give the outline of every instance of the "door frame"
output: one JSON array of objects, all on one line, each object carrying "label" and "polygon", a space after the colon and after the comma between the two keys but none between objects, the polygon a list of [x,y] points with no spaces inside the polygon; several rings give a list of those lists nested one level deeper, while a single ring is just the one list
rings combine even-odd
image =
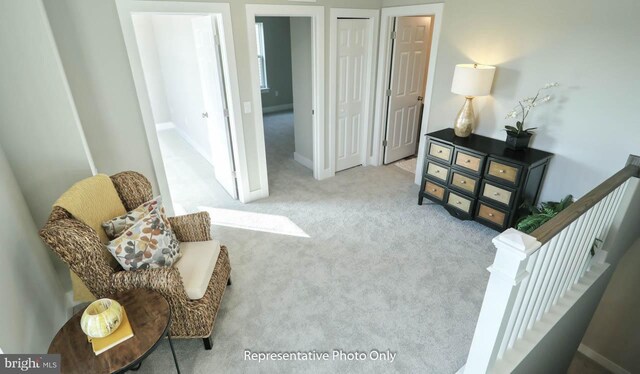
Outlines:
[{"label": "door frame", "polygon": [[225,83],[225,92],[228,103],[232,146],[238,189],[238,198],[243,203],[249,201],[250,194],[245,141],[242,120],[235,49],[233,39],[230,5],[226,3],[192,2],[156,1],[140,0],[116,0],[116,4],[135,87],[157,182],[166,208],[170,214],[174,213],[172,200],[161,153],[139,52],[132,17],[133,13],[164,14],[195,14],[210,15],[218,21]]},{"label": "door frame", "polygon": [[367,62],[366,85],[367,98],[365,102],[365,118],[363,122],[362,139],[362,145],[364,148],[362,154],[362,166],[367,166],[371,152],[371,148],[370,135],[373,130],[371,124],[371,120],[374,116],[374,94],[376,67],[376,50],[378,43],[379,16],[380,12],[378,9],[360,9],[338,8],[330,8],[330,20],[329,81],[328,79],[329,88],[328,136],[329,142],[329,167],[328,176],[334,176],[336,172],[336,145],[337,141],[336,122],[337,104],[335,99],[337,95],[337,57],[338,53],[337,28],[338,18],[364,18],[368,19],[368,29],[370,37],[369,46],[371,53],[369,61]]},{"label": "door frame", "polygon": [[378,166],[383,165],[384,149],[383,145],[386,120],[386,111],[387,105],[386,88],[390,78],[391,52],[391,34],[393,30],[392,18],[406,16],[433,16],[433,31],[431,44],[424,104],[422,115],[421,132],[418,140],[419,144],[415,183],[420,184],[423,165],[424,141],[424,136],[427,132],[428,123],[431,106],[433,87],[437,57],[438,44],[440,36],[444,6],[444,3],[382,8],[381,16],[380,31],[381,36],[379,40],[375,114],[372,152],[369,163]]},{"label": "door frame", "polygon": [[[327,165],[323,165],[325,156],[324,85],[324,6],[292,5],[246,4],[246,21],[249,55],[249,61],[257,61],[257,48],[255,32],[255,17],[310,17],[312,31],[312,67],[313,75],[311,79],[312,89],[312,106],[314,111],[313,120],[313,178],[320,180],[331,176]],[[257,63],[249,63],[250,69],[251,87],[253,105],[252,107],[256,137],[260,183],[260,189],[252,192],[252,200],[269,196],[268,180],[261,95]]]}]

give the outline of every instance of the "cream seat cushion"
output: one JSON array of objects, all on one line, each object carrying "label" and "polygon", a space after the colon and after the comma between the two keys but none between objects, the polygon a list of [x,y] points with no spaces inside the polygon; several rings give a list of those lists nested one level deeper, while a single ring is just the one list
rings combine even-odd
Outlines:
[{"label": "cream seat cushion", "polygon": [[175,263],[174,267],[178,269],[182,279],[187,296],[192,300],[196,300],[202,298],[206,291],[217,261],[220,251],[220,243],[216,240],[193,242],[180,242],[181,259]]}]

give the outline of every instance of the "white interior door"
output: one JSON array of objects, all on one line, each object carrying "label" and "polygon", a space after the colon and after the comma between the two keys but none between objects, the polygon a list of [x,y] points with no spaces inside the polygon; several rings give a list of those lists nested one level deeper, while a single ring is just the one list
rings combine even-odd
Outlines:
[{"label": "white interior door", "polygon": [[219,41],[215,19],[211,16],[195,17],[192,22],[198,59],[198,64],[201,76],[204,104],[202,115],[208,127],[209,141],[211,148],[211,157],[215,171],[215,178],[234,199],[238,197],[232,148],[231,141],[230,126],[222,68]]},{"label": "white interior door", "polygon": [[337,48],[337,78],[336,133],[336,172],[362,164],[366,151],[366,143],[364,134],[367,116],[366,111],[366,99],[370,93],[365,92],[368,61],[371,57],[368,29],[368,19],[338,19]]},{"label": "white interior door", "polygon": [[419,128],[420,111],[422,104],[426,79],[428,55],[430,41],[431,17],[397,17],[395,24],[395,37],[392,58],[389,91],[387,91],[388,101],[385,156],[383,163],[387,164],[415,154]]}]

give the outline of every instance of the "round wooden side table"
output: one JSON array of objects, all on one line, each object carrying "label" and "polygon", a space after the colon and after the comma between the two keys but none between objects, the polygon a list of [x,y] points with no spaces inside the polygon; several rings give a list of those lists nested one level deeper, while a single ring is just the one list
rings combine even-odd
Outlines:
[{"label": "round wooden side table", "polygon": [[84,309],[73,316],[58,332],[49,347],[48,353],[52,354],[56,353],[61,355],[61,373],[121,373],[130,370],[137,370],[145,358],[154,351],[162,339],[166,336],[169,342],[177,372],[180,372],[170,334],[171,316],[171,309],[166,299],[159,293],[145,289],[135,289],[109,296],[120,303],[124,308],[133,331],[133,337],[96,356],[92,348],[80,326],[80,320]]}]

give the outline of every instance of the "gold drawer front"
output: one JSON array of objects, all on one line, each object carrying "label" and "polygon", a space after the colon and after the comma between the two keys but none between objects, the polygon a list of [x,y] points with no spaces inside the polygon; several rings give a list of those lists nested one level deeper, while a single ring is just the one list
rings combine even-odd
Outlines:
[{"label": "gold drawer front", "polygon": [[476,172],[480,172],[481,162],[482,161],[480,157],[475,156],[461,152],[458,152],[456,157],[455,164],[466,169]]},{"label": "gold drawer front", "polygon": [[430,142],[429,154],[434,157],[446,161],[447,163],[450,161],[451,149],[447,147],[443,146],[437,144],[432,142],[431,144]]},{"label": "gold drawer front", "polygon": [[463,211],[467,213],[471,212],[470,211],[472,201],[471,200],[451,192],[450,191],[447,203],[451,206],[455,208]]},{"label": "gold drawer front", "polygon": [[451,184],[459,188],[474,194],[477,181],[475,179],[467,177],[457,172],[453,172],[451,180]]},{"label": "gold drawer front", "polygon": [[505,223],[506,215],[505,213],[481,203],[480,204],[477,215],[482,218],[503,227]]},{"label": "gold drawer front", "polygon": [[427,170],[427,174],[431,175],[433,177],[441,180],[444,182],[448,181],[447,180],[448,174],[448,169],[445,167],[440,166],[433,163],[429,163],[428,166]]},{"label": "gold drawer front", "polygon": [[519,169],[515,167],[510,166],[491,160],[489,166],[488,174],[495,177],[508,181],[514,184],[518,183],[517,182]]},{"label": "gold drawer front", "polygon": [[484,189],[482,195],[487,198],[508,206],[510,205],[511,197],[512,192],[498,187],[491,184],[485,182]]},{"label": "gold drawer front", "polygon": [[425,185],[425,189],[424,190],[427,194],[436,198],[441,201],[444,200],[445,189],[444,188],[433,183],[427,181]]}]

